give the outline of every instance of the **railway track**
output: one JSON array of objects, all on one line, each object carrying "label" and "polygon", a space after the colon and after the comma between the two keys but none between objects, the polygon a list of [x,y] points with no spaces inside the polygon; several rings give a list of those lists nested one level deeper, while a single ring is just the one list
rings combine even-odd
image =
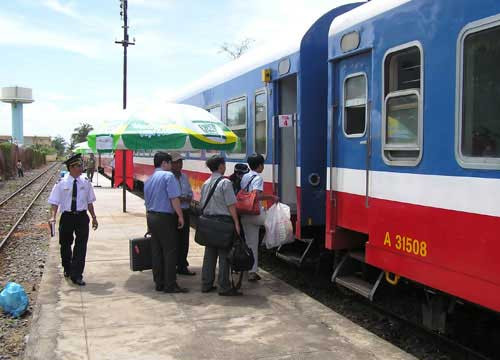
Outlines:
[{"label": "railway track", "polygon": [[[489,355],[493,353],[491,347],[480,352],[473,348],[449,337],[429,330],[412,319],[406,317],[399,312],[408,308],[420,308],[418,300],[414,298],[414,305],[408,297],[401,298],[401,305],[394,301],[390,303],[390,308],[384,305],[384,298],[393,297],[394,293],[379,294],[382,299],[373,303],[347,289],[339,288],[330,282],[330,277],[318,275],[314,270],[300,270],[277,259],[271,251],[263,251],[259,265],[270,273],[307,294],[331,309],[343,315],[381,337],[421,359],[458,360],[489,360],[498,359],[498,357]],[[486,333],[489,329],[484,328],[480,331]],[[473,332],[471,323],[471,328],[464,332]]]},{"label": "railway track", "polygon": [[6,198],[0,202],[0,251],[12,235],[38,198],[48,185],[59,172],[60,163],[55,163],[48,168],[48,169],[29,181],[20,188],[11,194]]}]

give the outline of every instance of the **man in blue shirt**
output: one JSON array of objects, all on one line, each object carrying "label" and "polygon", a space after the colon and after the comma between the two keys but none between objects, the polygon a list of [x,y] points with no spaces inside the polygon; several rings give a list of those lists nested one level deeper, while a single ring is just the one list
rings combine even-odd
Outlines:
[{"label": "man in blue shirt", "polygon": [[157,291],[163,291],[167,293],[181,293],[188,292],[188,289],[182,288],[176,283],[176,272],[177,254],[179,239],[179,229],[182,229],[184,225],[184,219],[179,198],[181,194],[179,185],[171,171],[172,156],[164,152],[157,152],[154,157],[155,173],[145,182],[144,189],[145,204],[147,212],[147,222],[148,228],[151,233],[152,257],[152,263],[153,277]]},{"label": "man in blue shirt", "polygon": [[179,184],[181,193],[180,199],[185,223],[183,228],[180,231],[178,251],[177,274],[194,276],[196,273],[188,269],[189,264],[187,258],[189,247],[190,223],[190,204],[193,197],[192,189],[187,175],[182,172],[183,164],[183,156],[179,153],[175,152],[171,153],[172,159],[172,172]]}]

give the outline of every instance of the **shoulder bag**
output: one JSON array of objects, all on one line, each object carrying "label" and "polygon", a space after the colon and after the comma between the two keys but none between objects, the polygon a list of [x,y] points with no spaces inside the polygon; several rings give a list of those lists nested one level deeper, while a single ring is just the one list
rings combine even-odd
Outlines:
[{"label": "shoulder bag", "polygon": [[233,242],[235,231],[235,227],[232,219],[230,216],[220,215],[204,215],[203,212],[211,199],[220,181],[224,178],[221,176],[212,187],[203,207],[201,211],[201,215],[198,219],[195,237],[195,242],[203,246],[206,246],[218,248],[229,248]]},{"label": "shoulder bag", "polygon": [[260,207],[259,202],[257,198],[257,194],[258,194],[257,190],[249,191],[250,185],[254,179],[258,175],[254,175],[250,180],[245,189],[241,189],[238,193],[236,199],[237,199],[236,208],[238,213],[242,215],[260,215]]}]

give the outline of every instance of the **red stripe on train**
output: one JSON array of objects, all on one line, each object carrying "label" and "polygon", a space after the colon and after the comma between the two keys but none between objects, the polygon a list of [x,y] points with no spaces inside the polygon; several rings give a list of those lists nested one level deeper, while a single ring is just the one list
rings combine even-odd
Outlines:
[{"label": "red stripe on train", "polygon": [[369,208],[365,204],[365,196],[336,192],[336,208],[328,195],[327,202],[326,247],[333,250],[345,245],[345,238],[336,242],[335,233],[335,226],[366,233],[369,239],[366,248],[366,261],[373,266],[396,273],[402,276],[495,310],[500,312],[500,263],[497,258],[500,253],[500,244],[498,233],[500,226],[500,217],[495,217],[372,198],[369,199]]}]

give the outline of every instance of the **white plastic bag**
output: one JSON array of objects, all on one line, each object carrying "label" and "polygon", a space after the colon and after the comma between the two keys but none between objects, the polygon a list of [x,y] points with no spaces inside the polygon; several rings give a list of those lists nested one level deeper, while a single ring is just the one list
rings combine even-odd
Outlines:
[{"label": "white plastic bag", "polygon": [[264,225],[266,230],[264,241],[268,249],[280,246],[284,244],[293,242],[294,240],[293,227],[290,218],[290,208],[288,205],[281,203],[276,203],[267,211]]}]

